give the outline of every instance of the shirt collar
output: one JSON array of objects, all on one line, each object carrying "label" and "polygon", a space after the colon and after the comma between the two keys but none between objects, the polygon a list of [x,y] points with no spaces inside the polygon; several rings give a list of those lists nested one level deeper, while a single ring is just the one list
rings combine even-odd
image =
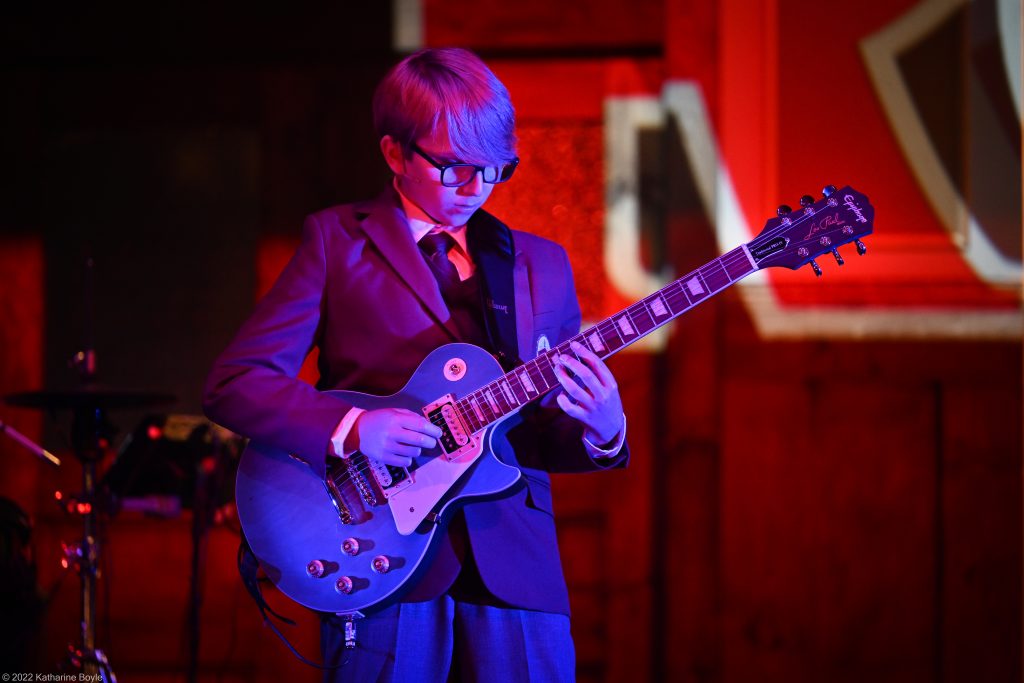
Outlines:
[{"label": "shirt collar", "polygon": [[443,231],[448,233],[454,240],[463,253],[468,256],[468,250],[466,240],[466,225],[458,226],[452,226],[438,225],[418,206],[402,193],[395,177],[393,181],[393,186],[399,197],[414,240],[417,244],[425,235],[431,232]]}]

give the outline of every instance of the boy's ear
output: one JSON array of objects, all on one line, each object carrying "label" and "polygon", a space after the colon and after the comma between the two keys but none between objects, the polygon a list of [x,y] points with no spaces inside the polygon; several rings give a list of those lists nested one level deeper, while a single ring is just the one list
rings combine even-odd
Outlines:
[{"label": "boy's ear", "polygon": [[404,150],[399,142],[389,135],[386,135],[380,139],[380,147],[385,160],[389,167],[395,175],[404,175],[406,162]]}]

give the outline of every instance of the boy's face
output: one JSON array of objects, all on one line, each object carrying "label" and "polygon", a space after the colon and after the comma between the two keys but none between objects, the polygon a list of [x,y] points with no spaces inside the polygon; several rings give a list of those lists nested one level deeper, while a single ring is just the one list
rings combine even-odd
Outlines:
[{"label": "boy's face", "polygon": [[[460,226],[465,224],[476,210],[486,202],[494,188],[493,184],[483,183],[482,174],[478,172],[468,184],[457,187],[443,186],[440,179],[441,172],[421,155],[414,152],[406,157],[400,145],[388,135],[381,142],[382,150],[388,163],[395,175],[401,192],[440,225]],[[420,139],[415,142],[425,154],[442,165],[462,161],[454,155],[446,134],[440,131]]]}]

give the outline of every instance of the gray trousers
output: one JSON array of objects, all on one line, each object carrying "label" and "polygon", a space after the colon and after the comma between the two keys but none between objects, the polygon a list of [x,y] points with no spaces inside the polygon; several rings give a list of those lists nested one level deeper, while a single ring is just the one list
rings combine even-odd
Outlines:
[{"label": "gray trousers", "polygon": [[575,680],[575,655],[568,616],[461,602],[446,594],[431,601],[396,604],[379,613],[356,621],[356,648],[345,650],[342,620],[333,617],[324,619],[321,631],[321,647],[325,665],[344,664],[324,674],[324,683],[444,683],[452,681],[467,683],[570,683]]}]

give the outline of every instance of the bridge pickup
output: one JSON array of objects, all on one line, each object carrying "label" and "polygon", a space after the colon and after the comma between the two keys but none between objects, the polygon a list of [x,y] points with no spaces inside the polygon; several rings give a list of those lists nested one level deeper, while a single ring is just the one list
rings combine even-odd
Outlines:
[{"label": "bridge pickup", "polygon": [[450,461],[455,461],[464,455],[473,451],[476,441],[472,436],[472,432],[466,425],[461,415],[455,406],[455,397],[451,394],[446,394],[423,408],[423,413],[431,422],[442,430],[442,434],[439,440],[440,447],[446,458]]}]

